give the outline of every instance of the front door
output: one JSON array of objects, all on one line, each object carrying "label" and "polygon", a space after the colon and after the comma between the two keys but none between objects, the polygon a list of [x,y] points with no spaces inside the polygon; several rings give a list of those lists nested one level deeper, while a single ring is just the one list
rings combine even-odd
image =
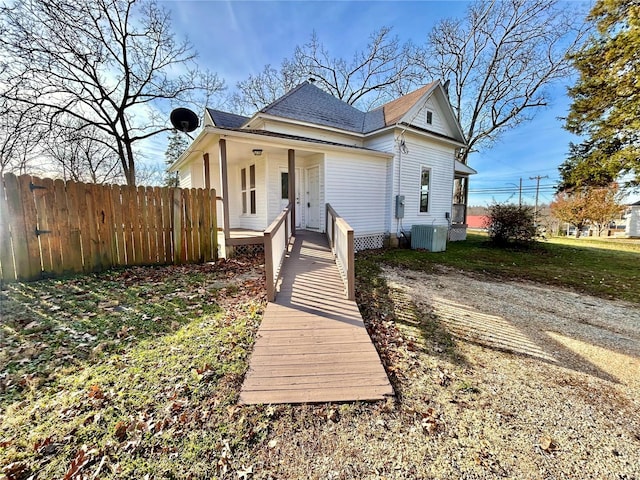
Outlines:
[{"label": "front door", "polygon": [[320,229],[320,176],[319,165],[306,169],[307,204],[306,227],[310,229]]},{"label": "front door", "polygon": [[[301,189],[300,178],[301,175],[300,168],[296,168],[295,189],[296,187],[295,198],[296,217],[295,222],[296,228],[300,228],[302,215],[301,208],[301,202],[300,193]],[[281,194],[280,209],[283,210],[288,206],[288,171],[283,168],[280,170],[281,188]]]}]

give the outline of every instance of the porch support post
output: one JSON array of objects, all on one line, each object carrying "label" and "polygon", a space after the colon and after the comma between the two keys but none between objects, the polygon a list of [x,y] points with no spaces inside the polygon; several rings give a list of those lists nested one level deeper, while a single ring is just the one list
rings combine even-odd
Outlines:
[{"label": "porch support post", "polygon": [[467,176],[462,179],[462,182],[464,190],[464,206],[465,204],[464,213],[463,224],[467,224],[468,201],[468,186],[469,176]]},{"label": "porch support post", "polygon": [[228,176],[227,159],[226,140],[221,138],[219,141],[219,152],[220,158],[221,178],[223,202],[223,226],[225,238],[227,241],[230,237],[229,226],[229,199]]},{"label": "porch support post", "polygon": [[296,220],[296,201],[295,194],[296,190],[295,177],[295,149],[288,149],[288,192],[289,202],[291,206],[291,235],[294,236],[296,235],[295,218]]},{"label": "porch support post", "polygon": [[210,185],[210,170],[209,153],[204,153],[203,155],[204,173],[204,178],[205,188],[206,190],[210,190],[211,186]]}]

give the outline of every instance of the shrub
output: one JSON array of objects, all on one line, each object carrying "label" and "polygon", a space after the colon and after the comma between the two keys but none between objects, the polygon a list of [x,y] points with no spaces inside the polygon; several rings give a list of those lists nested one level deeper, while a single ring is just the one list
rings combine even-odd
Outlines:
[{"label": "shrub", "polygon": [[528,245],[535,241],[536,237],[536,229],[534,221],[534,211],[532,207],[509,204],[496,204],[490,206],[488,210],[488,216],[485,227],[487,228],[490,239],[494,244],[501,246],[523,246]]}]

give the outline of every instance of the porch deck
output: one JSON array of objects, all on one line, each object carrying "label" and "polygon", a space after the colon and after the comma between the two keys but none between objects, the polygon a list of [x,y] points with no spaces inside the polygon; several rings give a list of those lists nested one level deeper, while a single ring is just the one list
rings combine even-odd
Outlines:
[{"label": "porch deck", "polygon": [[379,357],[366,330],[358,308],[354,301],[346,300],[343,282],[325,238],[322,234],[299,230],[292,247],[284,261],[276,301],[268,304],[263,318],[239,399],[240,404],[305,403],[367,400],[380,400],[394,394]]}]

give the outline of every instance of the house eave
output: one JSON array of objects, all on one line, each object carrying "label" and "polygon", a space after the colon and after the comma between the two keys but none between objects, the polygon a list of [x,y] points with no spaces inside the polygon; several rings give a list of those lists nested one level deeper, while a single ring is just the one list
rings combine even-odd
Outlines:
[{"label": "house eave", "polygon": [[467,144],[457,139],[408,124],[403,122],[392,125],[369,133],[365,136],[372,137],[392,131],[399,130],[403,132],[412,132],[412,133],[424,136],[447,143],[459,148],[466,148]]},{"label": "house eave", "polygon": [[353,154],[363,154],[382,159],[391,159],[395,154],[357,146],[344,145],[335,143],[324,143],[324,141],[319,141],[300,139],[271,137],[265,134],[243,131],[243,129],[233,130],[216,127],[206,127],[206,132],[218,135],[222,138],[231,138],[237,141],[256,143],[257,142],[265,146],[271,146],[277,148],[290,148],[295,147],[317,153],[322,153],[329,151],[347,152]]},{"label": "house eave", "polygon": [[207,130],[212,127],[205,126],[200,132],[189,146],[178,158],[175,162],[170,165],[167,169],[168,172],[175,172],[187,162],[192,153],[196,153],[197,151],[196,147],[205,139]]}]

